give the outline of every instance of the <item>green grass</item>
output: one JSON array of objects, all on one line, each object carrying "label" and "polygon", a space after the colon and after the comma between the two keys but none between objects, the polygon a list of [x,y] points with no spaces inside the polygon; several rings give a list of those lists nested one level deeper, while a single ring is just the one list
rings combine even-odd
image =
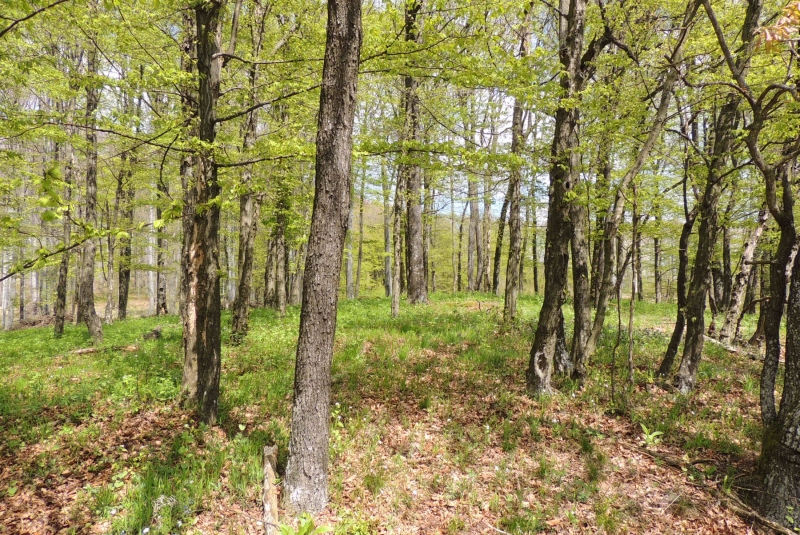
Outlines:
[{"label": "green grass", "polygon": [[[598,488],[611,471],[607,449],[612,433],[581,421],[581,414],[594,414],[609,406],[610,347],[616,338],[615,308],[611,310],[584,388],[559,379],[560,394],[524,404],[524,374],[540,297],[521,297],[518,322],[510,327],[502,324],[502,299],[488,294],[433,295],[429,306],[402,306],[399,318],[391,318],[387,298],[341,299],[332,374],[331,495],[343,521],[337,532],[350,522],[354,533],[374,533],[380,523],[344,502],[354,484],[361,499],[383,500],[412,515],[384,522],[413,523],[417,498],[396,486],[408,476],[416,450],[435,455],[462,476],[454,480],[449,472],[424,474],[422,492],[476,507],[488,502],[500,528],[512,533],[533,533],[547,528],[546,520],[586,503],[598,527],[610,533],[624,528],[627,513]],[[181,325],[176,317],[132,319],[105,326],[103,351],[78,356],[70,351],[91,345],[84,326],[68,326],[63,337],[55,340],[50,329],[38,328],[0,333],[0,460],[13,463],[12,486],[0,490],[0,499],[41,488],[71,489],[77,493],[70,514],[74,525],[98,524],[115,533],[183,533],[199,519],[223,518],[218,509],[233,506],[252,509],[259,501],[262,447],[277,443],[279,474],[285,469],[299,309],[291,306],[283,319],[263,308],[252,311],[250,332],[241,345],[231,346],[227,313],[223,318],[223,362],[219,426],[214,430],[195,424],[176,406],[181,380]],[[658,403],[642,385],[650,381],[669,337],[674,305],[636,303],[635,340],[636,390],[624,389],[626,336],[617,359],[617,378],[627,418],[633,427],[661,431],[664,445],[684,452],[741,456],[758,450],[760,431],[756,406],[758,365],[707,343],[696,396],[664,395]],[[501,456],[490,496],[476,495],[477,472],[489,453]],[[469,510],[455,510],[442,528],[452,533],[462,529]],[[543,453],[554,447],[580,461],[571,468]],[[419,450],[425,431],[413,429],[434,422],[438,439]],[[525,492],[551,501],[536,510],[522,505]],[[205,531],[235,531],[224,519],[204,526]],[[524,479],[509,469],[525,458],[531,466]],[[161,324],[162,339],[144,342],[141,335]],[[703,474],[703,478],[721,479],[728,470]],[[138,344],[137,351],[116,351],[112,347]],[[92,474],[74,484],[69,473]],[[563,419],[564,406],[577,415]],[[397,426],[409,433],[407,438],[397,436]],[[347,477],[355,470],[359,476],[354,482]]]}]

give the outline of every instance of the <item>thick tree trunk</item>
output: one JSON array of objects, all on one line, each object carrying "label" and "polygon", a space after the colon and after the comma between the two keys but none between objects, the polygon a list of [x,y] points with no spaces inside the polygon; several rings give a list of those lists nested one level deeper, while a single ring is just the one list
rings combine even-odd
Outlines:
[{"label": "thick tree trunk", "polygon": [[[408,249],[408,300],[411,304],[426,303],[428,299],[426,286],[425,267],[423,259],[423,227],[421,189],[422,184],[421,169],[417,163],[406,163],[401,166],[400,172],[405,175],[405,179],[407,190],[407,237],[406,241]],[[406,75],[404,96],[405,102],[405,136],[409,141],[416,142],[418,138],[418,113],[419,103],[416,91],[417,83],[412,77]],[[416,40],[416,14],[419,9],[420,4],[412,0],[406,14],[406,40]]]},{"label": "thick tree trunk", "polygon": [[[184,365],[182,387],[185,404],[195,410],[203,422],[213,425],[217,421],[221,357],[219,242],[220,208],[214,201],[221,192],[217,177],[217,166],[212,150],[202,150],[198,157],[193,196],[195,204],[205,209],[192,212],[184,240],[188,251],[187,290],[183,328]],[[215,57],[219,50],[221,1],[212,0],[195,6],[197,37],[197,67],[199,78],[198,97],[199,123],[198,136],[205,146],[211,146],[215,143],[216,107],[220,92],[221,58]]]},{"label": "thick tree trunk", "polygon": [[[585,55],[583,47],[587,0],[561,0],[561,10],[569,15],[559,18],[560,59],[563,69],[559,79],[562,92],[556,112],[551,154],[549,203],[545,251],[545,294],[530,354],[530,359],[526,375],[528,391],[535,396],[552,391],[551,378],[558,336],[558,326],[567,283],[567,272],[573,228],[570,219],[571,206],[570,199],[579,176],[580,153],[577,149],[579,144],[580,106],[575,103],[584,87],[594,55],[600,52],[606,45],[595,43]],[[603,35],[603,43],[608,39],[608,35]]]},{"label": "thick tree trunk", "polygon": [[[87,222],[96,225],[97,179],[97,135],[94,129],[96,121],[95,116],[99,101],[100,89],[94,86],[97,82],[92,79],[86,89],[86,118],[88,127],[86,131],[87,154],[86,171],[86,194],[84,200],[84,217]],[[96,313],[94,299],[94,283],[96,248],[95,239],[89,239],[84,242],[81,275],[80,307],[82,315],[94,343],[98,344],[102,342],[103,336],[102,324],[100,318]],[[88,52],[87,72],[92,76],[96,76],[98,71],[96,47],[92,47]]]},{"label": "thick tree trunk", "polygon": [[329,456],[329,434],[331,373],[339,283],[350,193],[352,136],[361,41],[361,8],[359,0],[329,0],[327,36],[318,122],[315,193],[304,280],[304,288],[297,351],[290,443],[285,482],[285,505],[292,512],[306,511],[313,514],[320,512],[327,504],[327,468]]},{"label": "thick tree trunk", "polygon": [[765,208],[759,212],[758,225],[751,233],[746,242],[742,253],[739,272],[736,276],[733,286],[727,290],[729,294],[729,304],[727,308],[724,323],[719,336],[721,341],[726,342],[734,337],[735,331],[741,311],[746,287],[753,267],[752,262],[758,242],[767,224],[768,212]]},{"label": "thick tree trunk", "polygon": [[[552,391],[551,380],[558,336],[559,323],[562,317],[561,308],[565,298],[569,258],[569,248],[572,230],[569,222],[570,204],[565,195],[573,189],[573,172],[577,172],[577,151],[570,150],[578,145],[578,108],[560,106],[557,110],[550,173],[550,196],[545,251],[545,291],[527,371],[528,390],[534,395],[546,394]],[[581,0],[572,0],[571,4],[578,4],[580,12],[581,40],[585,5]],[[562,88],[571,89],[567,75],[562,75]]]},{"label": "thick tree trunk", "polygon": [[[785,364],[783,392],[779,411],[775,413],[774,396],[774,381],[778,365],[778,356],[769,353],[771,348],[768,344],[762,379],[762,414],[765,424],[759,466],[765,490],[758,493],[760,509],[765,516],[782,524],[787,524],[786,516],[793,516],[799,504],[800,490],[800,263],[795,262],[792,271],[787,310]],[[784,214],[791,214],[791,207],[784,206]],[[771,311],[780,307],[770,304]],[[764,387],[770,389],[767,395],[763,392]],[[770,339],[772,333],[766,338],[769,345]],[[774,294],[772,301],[779,301]],[[793,195],[789,192],[784,197]]]},{"label": "thick tree trunk", "polygon": [[[573,363],[572,377],[582,383],[586,374],[586,345],[591,334],[592,326],[589,272],[589,248],[587,232],[588,218],[588,211],[586,206],[579,202],[572,202],[570,208],[570,215],[572,231],[571,249],[572,255],[574,328],[571,351],[570,353]],[[575,183],[580,187],[580,173],[577,173]]]},{"label": "thick tree trunk", "polygon": [[[762,416],[766,428],[774,424],[776,419],[775,388],[781,353],[780,327],[786,302],[787,281],[789,277],[789,272],[795,273],[799,270],[792,267],[794,254],[797,236],[794,220],[793,206],[794,202],[790,174],[787,170],[782,169],[778,178],[783,188],[783,205],[779,213],[773,213],[780,229],[780,237],[776,255],[769,267],[769,300],[762,305],[763,325],[765,348],[764,366],[762,370],[760,390],[760,401]],[[795,313],[790,306],[787,310],[787,345],[785,353],[787,365],[784,383],[788,382],[789,342],[789,315]],[[794,351],[800,352],[800,345],[794,347]],[[794,301],[795,305],[800,301]]]}]

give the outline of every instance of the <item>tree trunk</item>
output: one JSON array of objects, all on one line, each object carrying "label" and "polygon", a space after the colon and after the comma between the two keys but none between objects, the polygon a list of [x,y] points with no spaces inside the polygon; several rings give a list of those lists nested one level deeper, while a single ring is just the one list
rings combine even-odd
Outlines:
[{"label": "tree trunk", "polygon": [[[499,252],[502,242],[504,220],[506,205],[510,205],[509,222],[509,250],[506,273],[506,282],[504,304],[504,321],[508,322],[513,321],[516,316],[519,285],[521,246],[521,172],[518,165],[513,165],[509,178],[509,187],[501,214],[498,232],[498,242],[495,254],[495,285],[493,289],[496,294],[499,283]],[[522,103],[515,97],[512,119],[512,136],[511,151],[514,156],[521,154],[523,142],[523,114]],[[527,35],[523,35],[520,51],[520,56],[524,56]]]},{"label": "tree trunk", "polygon": [[767,225],[768,215],[768,210],[763,207],[758,216],[758,226],[753,230],[748,238],[742,253],[739,273],[736,276],[733,286],[727,290],[729,295],[728,301],[729,305],[726,310],[725,320],[719,336],[721,341],[726,342],[734,337],[736,325],[741,312],[746,286],[753,268],[752,262],[759,239]]},{"label": "tree trunk", "polygon": [[[574,330],[570,355],[573,363],[572,377],[582,383],[586,374],[586,344],[591,334],[592,326],[589,272],[589,248],[587,232],[588,220],[588,209],[582,202],[571,202],[570,207],[570,215],[572,232],[571,241],[573,288]],[[580,173],[576,173],[575,183],[576,187],[587,187],[581,182]]]},{"label": "tree trunk", "polygon": [[[168,314],[167,297],[167,285],[166,258],[168,253],[167,249],[168,245],[163,230],[158,230],[156,236],[156,242],[157,246],[156,255],[156,315],[164,315]],[[167,184],[160,179],[157,184],[160,200],[169,199],[169,189]],[[161,219],[163,213],[159,205],[156,214],[157,219]]]},{"label": "tree trunk", "polygon": [[297,352],[289,453],[285,481],[285,504],[291,512],[307,511],[312,514],[320,512],[327,504],[327,468],[329,456],[329,433],[331,373],[339,283],[350,196],[352,136],[361,41],[361,9],[359,0],[329,0],[327,36],[318,122],[315,193],[304,280],[304,287]]},{"label": "tree trunk", "polygon": [[393,214],[393,265],[391,301],[391,311],[392,317],[398,317],[400,308],[400,299],[402,291],[403,271],[402,258],[403,254],[402,231],[402,223],[404,208],[403,198],[405,193],[404,174],[398,168],[394,199]]},{"label": "tree trunk", "polygon": [[[659,237],[653,237],[654,263],[654,295],[655,303],[660,303],[662,300],[662,285],[661,262],[661,243]],[[661,225],[661,219],[659,216],[656,221],[659,228]]]},{"label": "tree trunk", "polygon": [[[65,251],[62,255],[59,267],[55,306],[54,307],[54,337],[59,338],[63,335],[65,319],[67,298],[68,275],[71,252]],[[68,246],[71,240],[71,211],[72,189],[75,160],[74,150],[71,143],[67,142],[65,145],[66,153],[64,178],[65,186],[64,200],[67,208],[63,218],[63,237],[64,247]]]},{"label": "tree trunk", "polygon": [[[221,355],[219,245],[220,206],[214,201],[221,192],[217,177],[217,166],[212,150],[202,149],[198,156],[193,196],[195,205],[203,208],[192,213],[184,239],[188,253],[187,277],[187,290],[183,328],[184,365],[182,385],[184,404],[196,411],[203,422],[212,425],[217,422]],[[216,57],[219,51],[221,1],[213,0],[195,6],[197,38],[198,104],[199,117],[198,136],[204,146],[211,147],[215,144],[216,107],[220,92],[221,58]]]},{"label": "tree trunk", "polygon": [[[195,185],[195,174],[199,168],[197,155],[193,154],[185,154],[181,159],[179,171],[183,197],[183,204],[181,222],[182,241],[181,245],[180,314],[183,321],[187,321],[187,305],[190,288],[190,265],[192,260],[190,256],[190,237],[196,210]],[[197,54],[197,50],[195,45],[196,29],[195,19],[189,9],[183,13],[184,34],[181,43],[181,69],[187,79],[194,80],[195,76],[194,70]],[[181,114],[185,121],[190,125],[185,135],[189,139],[198,134],[195,118],[199,112],[198,107],[199,100],[196,87],[188,83],[180,87],[181,99]],[[196,372],[189,374],[194,376]]]},{"label": "tree trunk", "polygon": [[[761,384],[761,407],[765,426],[759,465],[765,491],[758,493],[760,509],[765,516],[786,525],[786,516],[793,516],[792,509],[796,510],[800,493],[800,263],[794,262],[792,269],[787,311],[785,361],[783,392],[779,412],[775,411],[774,391],[779,355],[773,352],[781,350],[776,336],[779,326],[769,326],[769,322],[777,317],[777,310],[783,308],[783,301],[774,292],[769,305],[770,316],[766,323],[770,331],[767,335],[767,350]],[[782,226],[781,243],[785,234],[793,234],[793,221],[785,220],[787,231]],[[791,205],[784,205],[784,215],[792,214]],[[779,246],[778,265],[785,257]],[[784,190],[784,199],[792,196],[791,190]],[[772,291],[776,292],[776,285],[772,284]],[[790,187],[788,179],[783,186]],[[786,267],[773,264],[774,268]]]},{"label": "tree trunk", "polygon": [[[86,119],[88,127],[86,131],[87,154],[86,171],[86,193],[84,201],[84,219],[91,224],[96,225],[97,179],[97,135],[94,129],[96,121],[95,116],[99,101],[100,89],[95,87],[96,81],[93,79],[88,82],[86,89]],[[82,263],[80,306],[84,321],[95,344],[101,343],[103,339],[102,323],[95,310],[94,297],[94,282],[96,247],[95,239],[89,239],[84,242]],[[96,76],[98,71],[97,58],[97,48],[93,46],[88,50],[87,71],[91,77]]]},{"label": "tree trunk", "polygon": [[718,304],[721,310],[727,312],[730,307],[731,295],[733,284],[733,278],[731,262],[731,232],[730,227],[732,214],[735,207],[735,196],[732,191],[725,212],[724,223],[722,227],[722,268],[719,279],[721,286],[719,293]]},{"label": "tree trunk", "polygon": [[460,290],[460,256],[461,242],[459,234],[458,246],[458,250],[456,244],[456,229],[455,206],[454,180],[452,172],[449,177],[450,201],[451,239],[451,247],[452,251],[451,258],[453,275],[452,290],[454,293]]},{"label": "tree trunk", "polygon": [[275,293],[276,291],[276,306],[279,313],[280,317],[284,317],[286,313],[287,299],[287,286],[288,260],[286,240],[285,236],[286,228],[286,212],[284,202],[280,201],[277,209],[278,211],[276,218],[277,223],[275,240],[276,262]]},{"label": "tree trunk", "polygon": [[480,216],[478,200],[479,195],[478,190],[477,179],[472,175],[468,175],[468,183],[469,229],[467,251],[467,287],[468,291],[477,291],[480,280],[479,265],[479,260],[481,253],[481,247]]},{"label": "tree trunk", "polygon": [[[632,203],[632,243],[631,248],[633,257],[631,263],[631,291],[629,303],[628,334],[628,381],[629,387],[633,388],[635,380],[634,359],[634,331],[633,327],[636,298],[638,291],[639,278],[638,274],[639,264],[639,253],[637,245],[639,241],[638,225],[639,219],[637,199],[637,188],[634,182],[632,189],[633,196]],[[624,275],[624,271],[620,276],[621,279]]]},{"label": "tree trunk", "polygon": [[465,203],[459,226],[458,249],[457,276],[457,291],[461,292],[463,287],[462,270],[463,248],[463,241],[465,217],[468,203]]},{"label": "tree trunk", "polygon": [[523,294],[525,285],[525,261],[528,248],[528,244],[530,231],[530,202],[525,202],[525,216],[521,223],[522,227],[522,241],[520,249],[520,257],[518,279],[519,294]]},{"label": "tree trunk", "polygon": [[[497,293],[499,286],[500,251],[503,239],[503,230],[506,207],[510,206],[509,223],[509,253],[507,262],[505,295],[504,304],[504,322],[512,321],[516,316],[518,295],[521,291],[522,282],[524,249],[525,245],[522,241],[521,214],[522,207],[521,182],[521,169],[515,160],[510,174],[508,191],[504,202],[498,227],[498,232],[494,270],[493,292]],[[522,102],[515,98],[512,116],[512,136],[511,149],[512,157],[519,157],[522,151],[524,143],[523,133],[524,123]],[[531,8],[525,10],[519,49],[519,58],[527,57],[529,16]]]},{"label": "tree trunk", "polygon": [[584,352],[585,358],[589,359],[595,353],[598,341],[603,329],[607,306],[613,284],[613,275],[615,260],[612,255],[613,241],[617,234],[622,221],[625,208],[625,191],[644,166],[653,148],[661,136],[661,132],[668,118],[668,113],[674,87],[681,76],[679,66],[683,61],[685,43],[699,4],[699,0],[690,0],[684,13],[678,39],[670,57],[657,111],[647,138],[639,151],[633,164],[624,175],[617,187],[614,201],[605,219],[603,235],[603,267],[592,331],[587,341]]},{"label": "tree trunk", "polygon": [[657,376],[664,378],[669,376],[684,333],[686,317],[686,297],[687,275],[689,260],[688,251],[689,241],[697,214],[697,206],[690,211],[686,213],[686,219],[683,225],[679,241],[679,262],[677,276],[677,317],[675,326],[663,359],[657,372]]},{"label": "tree trunk", "polygon": [[[252,290],[253,267],[255,251],[255,246],[263,194],[253,191],[252,178],[253,166],[245,166],[242,175],[242,184],[246,191],[239,197],[239,243],[237,261],[237,280],[236,297],[232,306],[231,329],[231,338],[234,343],[240,342],[246,335],[249,327],[250,297]],[[252,33],[254,41],[253,46],[253,54],[256,58],[260,53],[263,42],[264,29],[267,11],[261,3],[257,2],[253,5],[253,14]],[[255,109],[247,114],[245,121],[242,146],[242,153],[249,153],[255,143],[259,109]],[[248,103],[252,106],[257,102],[258,64],[251,64],[248,75],[249,89]]]},{"label": "tree trunk", "polygon": [[[597,208],[596,212],[595,233],[596,237],[592,246],[591,269],[590,296],[592,307],[597,308],[604,270],[605,260],[605,252],[604,241],[602,237],[605,226],[607,210]],[[595,186],[595,198],[607,198],[610,194],[610,188],[612,177],[611,150],[612,146],[610,136],[604,136],[599,145],[598,166],[600,170],[597,176]]]},{"label": "tree trunk", "polygon": [[[408,289],[408,300],[410,304],[427,303],[427,285],[423,255],[422,181],[421,170],[418,163],[408,161],[409,157],[413,159],[416,151],[403,148],[403,157],[406,161],[401,164],[400,173],[404,175],[407,191],[406,201],[407,205]],[[417,94],[417,81],[407,74],[404,78],[403,102],[404,106],[404,124],[403,139],[408,142],[415,143],[419,141],[419,98]],[[421,5],[417,0],[406,1],[405,23],[405,42],[417,42],[419,37],[419,26],[417,18]]]},{"label": "tree trunk", "polygon": [[531,226],[532,258],[533,289],[535,294],[539,294],[539,290],[540,286],[539,282],[538,257],[538,233],[537,210],[535,191],[532,191],[531,197],[533,205],[531,210],[532,222]]},{"label": "tree trunk", "polygon": [[354,266],[353,251],[353,230],[354,208],[351,195],[351,203],[349,207],[348,214],[346,237],[346,298],[351,301],[355,296],[354,283],[354,275],[353,270]]},{"label": "tree trunk", "polygon": [[2,295],[0,306],[2,309],[2,325],[4,330],[10,330],[13,325],[14,317],[13,300],[14,288],[13,277],[7,277],[14,264],[13,254],[9,251],[3,251],[0,264],[0,273],[4,278],[0,283],[0,291]]},{"label": "tree trunk", "polygon": [[[482,227],[482,244],[481,249],[482,253],[479,264],[480,276],[479,289],[483,292],[489,292],[491,288],[490,273],[490,254],[491,230],[492,198],[491,189],[492,177],[488,175],[484,177],[484,205]],[[492,134],[492,139],[496,141],[496,135]]]},{"label": "tree trunk", "polygon": [[365,194],[366,170],[366,164],[365,162],[361,180],[359,199],[359,233],[358,246],[357,263],[354,296],[357,300],[360,290],[362,269],[363,257],[364,217],[364,202]]},{"label": "tree trunk", "polygon": [[392,232],[391,228],[392,216],[389,203],[390,195],[390,186],[384,162],[381,165],[381,180],[383,195],[383,220],[384,242],[384,284],[385,296],[389,297],[393,295],[392,290]]},{"label": "tree trunk", "polygon": [[[499,295],[500,272],[502,251],[502,247],[503,243],[510,196],[512,195],[511,190],[513,188],[512,179],[509,179],[509,186],[501,208],[500,216],[498,220],[498,228],[493,261],[492,289],[492,293]],[[512,119],[512,133],[514,128],[513,123],[513,116]],[[516,109],[516,98],[515,100],[515,111]],[[512,146],[513,144],[513,136],[512,138]],[[513,146],[512,151],[513,154]]]},{"label": "tree trunk", "polygon": [[676,385],[679,391],[686,394],[694,388],[697,371],[703,350],[705,330],[704,317],[707,293],[711,285],[710,274],[712,256],[717,235],[718,203],[725,175],[724,164],[733,143],[733,131],[740,100],[739,96],[731,95],[719,113],[715,127],[713,149],[708,166],[708,175],[702,198],[699,203],[698,215],[700,222],[698,237],[697,251],[686,303],[686,331],[683,356],[676,380]]}]

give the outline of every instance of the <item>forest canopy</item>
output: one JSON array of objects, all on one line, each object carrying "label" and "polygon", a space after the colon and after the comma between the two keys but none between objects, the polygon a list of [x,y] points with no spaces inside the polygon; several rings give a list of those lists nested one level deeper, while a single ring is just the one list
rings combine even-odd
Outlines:
[{"label": "forest canopy", "polygon": [[[340,305],[354,315],[360,305],[395,330],[411,315],[421,323],[406,327],[419,335],[433,326],[423,316],[476,300],[477,316],[493,309],[491,336],[512,336],[516,350],[507,367],[523,404],[558,398],[573,389],[593,402],[602,383],[604,411],[643,428],[647,447],[660,442],[633,409],[636,390],[658,388],[681,404],[708,389],[707,358],[717,350],[748,359],[756,439],[753,492],[737,505],[770,529],[792,530],[800,492],[800,271],[794,202],[800,145],[800,90],[797,69],[800,2],[681,0],[628,2],[615,0],[516,1],[407,0],[403,2],[260,0],[6,0],[0,15],[0,304],[3,332],[31,328],[54,343],[82,331],[86,355],[145,351],[113,327],[131,318],[164,317],[144,337],[172,356],[173,377],[162,377],[170,401],[196,425],[224,426],[233,421],[231,372],[242,353],[267,355],[255,345],[267,312],[274,323],[297,318],[284,349],[295,356],[285,378],[278,455],[286,511],[318,513],[325,510],[338,430],[330,401],[342,393],[336,374],[341,346],[337,314]],[[661,345],[647,349],[647,365],[636,363],[642,329],[657,330]],[[653,309],[670,311],[659,325],[642,325]],[[163,325],[175,327],[175,341],[164,350]],[[136,528],[158,523],[152,507]],[[15,422],[12,409],[0,409],[1,423]]]}]

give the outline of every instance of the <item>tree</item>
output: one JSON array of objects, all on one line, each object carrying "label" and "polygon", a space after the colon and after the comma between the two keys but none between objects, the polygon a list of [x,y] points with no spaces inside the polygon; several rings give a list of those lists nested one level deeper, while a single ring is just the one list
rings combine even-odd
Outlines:
[{"label": "tree", "polygon": [[355,111],[360,49],[362,40],[360,0],[330,0],[328,4],[327,33],[319,107],[315,175],[315,192],[304,279],[304,286],[297,351],[290,443],[285,482],[285,504],[291,511],[317,513],[327,505],[327,468],[329,452],[329,434],[331,367],[336,324],[339,282],[350,201],[351,182],[352,134]]},{"label": "tree", "polygon": [[552,388],[550,383],[558,338],[558,331],[567,280],[567,269],[573,229],[569,221],[571,207],[570,198],[573,188],[580,179],[578,146],[579,136],[580,106],[575,103],[594,69],[592,64],[598,55],[613,39],[607,26],[602,35],[592,41],[585,52],[583,47],[587,0],[562,0],[558,17],[559,58],[563,68],[560,78],[561,93],[556,113],[551,151],[550,182],[550,193],[545,250],[545,293],[526,374],[528,390],[535,395],[549,393]]},{"label": "tree", "polygon": [[213,147],[216,136],[216,106],[219,98],[222,61],[220,55],[220,15],[224,1],[212,0],[195,6],[198,86],[198,137],[204,148],[198,155],[191,195],[195,208],[189,219],[184,238],[184,249],[188,255],[185,276],[187,290],[183,320],[184,366],[182,388],[185,403],[198,412],[202,421],[212,424],[217,420],[221,358],[219,248],[220,209],[217,199],[221,191],[217,174],[218,170]]}]

